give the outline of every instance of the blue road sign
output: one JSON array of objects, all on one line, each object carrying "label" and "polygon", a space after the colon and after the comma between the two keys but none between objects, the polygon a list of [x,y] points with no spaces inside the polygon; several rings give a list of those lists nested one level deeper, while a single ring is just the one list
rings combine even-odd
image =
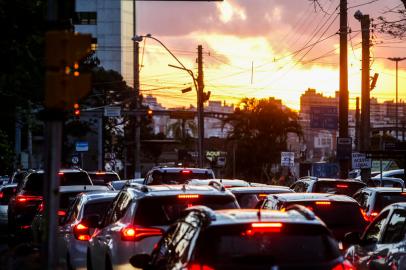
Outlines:
[{"label": "blue road sign", "polygon": [[76,152],[87,152],[89,148],[88,142],[84,141],[78,141],[80,142],[76,142],[75,149],[76,147]]}]

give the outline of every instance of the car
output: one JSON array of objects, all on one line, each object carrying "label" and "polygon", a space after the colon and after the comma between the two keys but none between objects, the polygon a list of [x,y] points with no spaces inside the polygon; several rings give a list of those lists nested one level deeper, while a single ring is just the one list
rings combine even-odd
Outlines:
[{"label": "car", "polygon": [[309,269],[316,270],[323,269],[346,270],[353,269],[349,262],[345,261],[339,250],[336,242],[323,222],[307,209],[297,205],[291,207],[284,212],[278,211],[246,209],[238,209],[214,211],[206,207],[198,206],[187,209],[185,215],[170,227],[151,254],[138,254],[130,258],[131,264],[138,269],[151,270],[177,269],[220,270],[293,269]]},{"label": "car", "polygon": [[329,193],[336,194],[341,194],[351,196],[357,192],[360,189],[366,186],[366,184],[359,180],[349,179],[344,179],[346,180],[341,179],[325,178],[309,177],[305,177],[299,179],[293,184],[289,187],[296,192]]},{"label": "car", "polygon": [[62,265],[66,265],[68,269],[73,269],[86,268],[87,249],[88,241],[97,226],[97,222],[105,213],[105,211],[110,205],[118,193],[118,191],[89,191],[91,192],[82,193],[77,196],[71,206],[68,210],[65,218],[62,222],[58,229],[57,241],[58,245],[59,261]]},{"label": "car", "polygon": [[321,193],[285,193],[283,194],[276,194],[268,195],[261,208],[265,209],[282,210],[291,205],[298,204],[306,207],[313,211],[319,218],[325,222],[327,226],[332,232],[335,238],[343,245],[343,249],[345,244],[343,241],[346,233],[354,231],[362,232],[368,224],[362,215],[361,208],[357,201],[352,198],[345,195],[341,195]]},{"label": "car", "polygon": [[[71,186],[59,186],[59,207],[57,212],[59,225],[66,216],[68,210],[75,200],[78,194],[83,193],[94,191],[109,191],[109,188],[104,186],[88,185],[81,186],[79,185],[75,185]],[[31,228],[33,237],[33,243],[40,243],[45,229],[44,205],[42,201],[39,206],[31,224]]]},{"label": "car", "polygon": [[19,170],[15,171],[9,181],[9,184],[17,184],[21,183],[24,179],[32,170],[28,171],[24,170]]},{"label": "car", "polygon": [[359,232],[351,232],[346,235],[347,242],[354,244],[346,250],[345,258],[352,262],[356,270],[377,269],[388,269],[406,270],[406,240],[405,236],[406,220],[406,203],[394,203],[384,208],[381,212],[366,229],[361,235]]},{"label": "car", "polygon": [[131,184],[124,187],[116,197],[98,229],[97,228],[89,241],[89,246],[87,264],[88,269],[100,270],[105,269],[128,269],[130,257],[135,254],[152,252],[153,246],[157,243],[168,226],[178,218],[185,208],[195,205],[205,205],[214,209],[220,209],[237,208],[239,207],[234,195],[222,187],[182,185],[156,185],[148,186],[136,184]]},{"label": "car", "polygon": [[405,180],[405,178],[404,169],[397,169],[395,170],[391,170],[382,172],[382,174],[377,174],[374,178],[373,176],[374,179],[379,179],[381,176],[382,175],[382,177],[390,177],[399,178]]},{"label": "car", "polygon": [[[44,171],[40,170],[38,171],[31,171],[19,185],[18,183],[16,192],[10,199],[7,211],[8,211],[8,227],[10,235],[31,236],[31,224],[43,199]],[[84,186],[85,185],[93,185],[88,175],[85,171],[78,169],[61,169],[58,173],[59,182],[61,186],[78,185]]]},{"label": "car", "polygon": [[144,180],[144,178],[137,178],[135,179],[121,180],[109,182],[107,185],[111,187],[112,189],[116,190],[120,190],[124,187],[126,183],[134,183],[143,184]]},{"label": "car", "polygon": [[404,184],[404,180],[399,178],[389,177],[382,177],[378,178],[372,178],[367,181],[367,186],[374,187],[398,187],[400,188],[405,186]]},{"label": "car", "polygon": [[235,187],[227,189],[232,192],[235,196],[241,208],[256,208],[258,204],[259,204],[270,194],[284,193],[288,193],[295,192],[288,187],[284,186],[268,185],[263,186]]},{"label": "car", "polygon": [[169,167],[153,167],[145,176],[143,184],[148,185],[171,184],[182,184],[186,182],[191,179],[211,179],[215,178],[214,173],[211,169],[195,168],[170,167]]},{"label": "car", "polygon": [[89,171],[87,172],[94,185],[106,185],[110,182],[117,181],[121,180],[120,179],[119,175],[115,172],[113,171]]},{"label": "car", "polygon": [[406,202],[406,192],[401,188],[377,187],[368,187],[360,190],[354,195],[354,199],[358,201],[362,208],[363,214],[369,222],[373,220],[380,212],[384,208],[389,205],[393,203],[400,202]]},{"label": "car", "polygon": [[17,188],[17,184],[15,183],[13,184],[8,184],[1,186],[0,187],[0,226],[6,228],[8,223],[8,206],[10,198],[15,194]]},{"label": "car", "polygon": [[192,179],[188,181],[189,184],[194,185],[211,185],[214,183],[224,186],[225,188],[238,187],[249,187],[251,186],[250,183],[244,180],[236,179],[204,179],[206,180],[198,179]]}]

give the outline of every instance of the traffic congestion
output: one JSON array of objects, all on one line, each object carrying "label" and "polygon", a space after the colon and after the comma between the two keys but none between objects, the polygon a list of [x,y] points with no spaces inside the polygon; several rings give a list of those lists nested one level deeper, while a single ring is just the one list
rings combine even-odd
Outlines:
[{"label": "traffic congestion", "polygon": [[[402,178],[397,178],[402,187],[368,186],[359,180],[305,177],[296,180],[290,187],[264,184],[236,179],[215,178],[214,172],[209,169],[174,167],[154,167],[146,175],[145,179],[122,180],[116,173],[102,171],[90,173],[78,168],[60,170],[58,174],[61,185],[59,189],[60,200],[58,213],[57,252],[58,262],[61,269],[189,269],[197,270],[226,269],[325,269],[336,270],[365,269],[406,269],[406,193]],[[0,187],[1,209],[1,224],[9,246],[14,248],[22,245],[39,246],[47,223],[43,211],[43,171],[18,171]]]}]

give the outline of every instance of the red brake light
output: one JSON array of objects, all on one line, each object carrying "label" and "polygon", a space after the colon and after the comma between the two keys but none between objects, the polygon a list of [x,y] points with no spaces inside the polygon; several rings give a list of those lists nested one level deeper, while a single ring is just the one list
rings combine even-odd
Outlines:
[{"label": "red brake light", "polygon": [[96,175],[105,175],[107,173],[103,172],[96,172]]},{"label": "red brake light", "polygon": [[325,205],[323,206],[331,205],[331,202],[327,201],[318,201],[314,204],[319,205]]},{"label": "red brake light", "polygon": [[336,187],[339,188],[348,188],[348,185],[346,184],[337,184]]},{"label": "red brake light", "polygon": [[349,261],[345,260],[344,262],[337,265],[332,268],[332,270],[355,270],[355,269],[351,263]]},{"label": "red brake light", "polygon": [[252,223],[251,225],[251,229],[246,230],[246,232],[242,234],[244,235],[251,236],[255,234],[256,233],[264,233],[271,232],[276,233],[280,232],[283,225],[282,223],[276,222],[278,223],[272,222],[262,222],[260,223]]},{"label": "red brake light", "polygon": [[133,226],[129,226],[127,227],[122,229],[121,232],[121,236],[122,240],[127,241],[136,241],[149,237],[155,236],[159,236],[163,234],[162,230],[158,228],[149,228]]},{"label": "red brake light", "polygon": [[180,199],[197,199],[201,196],[198,194],[179,194],[177,197]]},{"label": "red brake light", "polygon": [[182,170],[181,173],[184,174],[189,174],[193,172],[190,170]]},{"label": "red brake light", "polygon": [[258,194],[259,199],[260,198],[264,198],[268,196],[268,194]]},{"label": "red brake light", "polygon": [[58,175],[60,175],[60,176],[64,175],[64,172],[59,172]]},{"label": "red brake light", "polygon": [[66,211],[62,210],[58,210],[57,215],[60,216],[65,216],[66,215]]},{"label": "red brake light", "polygon": [[16,196],[16,200],[18,203],[35,202],[42,201],[43,197],[41,196],[36,196],[22,195],[18,195]]},{"label": "red brake light", "polygon": [[197,263],[194,263],[190,264],[187,268],[187,270],[214,270],[214,268],[210,267],[210,266],[198,264]]},{"label": "red brake light", "polygon": [[86,226],[80,223],[74,226],[73,231],[75,238],[82,241],[86,241],[90,240],[91,237],[90,236],[89,227]]}]

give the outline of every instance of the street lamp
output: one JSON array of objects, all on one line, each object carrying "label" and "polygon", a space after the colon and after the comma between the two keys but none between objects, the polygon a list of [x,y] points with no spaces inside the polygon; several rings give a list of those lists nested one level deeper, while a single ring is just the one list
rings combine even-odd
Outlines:
[{"label": "street lamp", "polygon": [[187,72],[192,78],[197,94],[197,107],[198,129],[198,166],[203,168],[203,154],[204,126],[203,103],[202,101],[203,97],[203,92],[198,90],[202,87],[198,87],[199,83],[198,79],[194,75],[193,71],[185,67],[182,63],[160,40],[154,37],[151,34],[141,35],[142,36],[136,35],[131,39],[135,42],[141,42],[145,38],[149,38],[154,40],[160,44],[178,63],[181,67],[168,64],[171,67],[183,70]]},{"label": "street lamp", "polygon": [[405,57],[402,58],[398,57],[394,57],[392,58],[388,58],[388,60],[395,61],[396,63],[396,92],[395,109],[395,131],[396,139],[398,139],[398,62],[402,61],[406,59]]}]

